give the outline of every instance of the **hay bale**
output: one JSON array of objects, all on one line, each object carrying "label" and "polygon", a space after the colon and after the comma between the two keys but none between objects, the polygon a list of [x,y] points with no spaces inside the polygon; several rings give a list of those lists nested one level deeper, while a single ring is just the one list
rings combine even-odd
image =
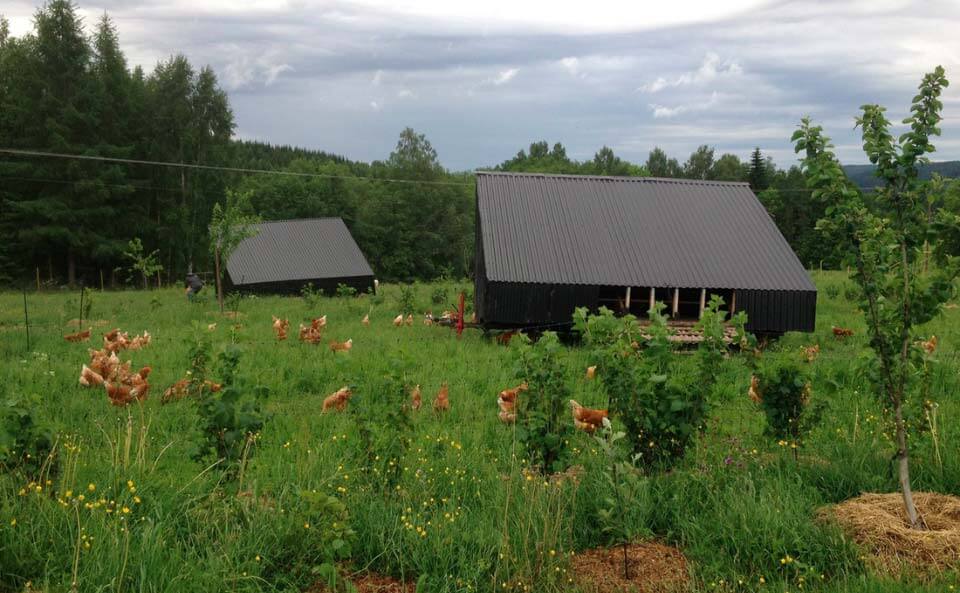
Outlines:
[{"label": "hay bale", "polygon": [[590,549],[576,554],[571,558],[571,567],[580,590],[590,593],[675,593],[689,590],[689,576],[684,555],[676,548],[653,542],[642,542],[627,545],[627,559],[630,575],[629,579],[624,578],[622,547]]},{"label": "hay bale", "polygon": [[913,498],[925,528],[910,529],[901,493],[867,493],[833,506],[821,509],[818,514],[821,519],[834,520],[867,553],[867,563],[876,573],[888,576],[910,575],[922,578],[936,576],[944,572],[960,569],[960,497],[933,493],[916,492]]}]

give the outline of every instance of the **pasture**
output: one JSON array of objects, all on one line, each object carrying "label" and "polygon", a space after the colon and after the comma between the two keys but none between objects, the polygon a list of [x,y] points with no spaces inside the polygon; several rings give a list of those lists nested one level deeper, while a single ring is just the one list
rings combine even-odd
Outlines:
[{"label": "pasture", "polygon": [[[447,328],[422,325],[422,311],[444,309],[430,298],[439,287],[448,289],[447,304],[465,283],[417,285],[413,327],[394,327],[401,287],[387,284],[378,296],[329,298],[261,297],[236,300],[236,316],[221,317],[209,289],[203,302],[188,303],[179,288],[145,292],[92,292],[89,318],[94,338],[88,343],[67,343],[62,336],[75,331],[80,305],[77,291],[28,294],[31,346],[25,347],[22,294],[0,293],[0,399],[34,395],[30,419],[53,429],[55,461],[36,480],[16,471],[0,472],[0,591],[300,591],[319,586],[333,561],[344,575],[378,574],[415,584],[420,592],[591,591],[575,562],[577,554],[607,543],[596,515],[609,489],[596,470],[605,463],[594,437],[578,432],[570,440],[574,463],[584,469],[577,479],[548,479],[531,472],[512,428],[497,419],[497,393],[518,383],[515,351],[468,329],[460,340]],[[813,398],[827,403],[826,413],[799,453],[763,434],[763,416],[747,396],[750,372],[738,353],[724,361],[721,385],[706,427],[678,469],[647,477],[623,520],[648,539],[680,549],[692,591],[860,591],[951,590],[959,583],[957,573],[895,579],[880,575],[866,553],[835,525],[815,519],[818,509],[869,492],[896,492],[891,442],[879,422],[882,411],[864,385],[864,326],[844,273],[813,273],[819,289],[817,333],[787,335],[768,349],[789,350],[820,343],[820,355],[811,365]],[[202,440],[197,403],[188,399],[160,405],[162,390],[187,375],[197,335],[210,340],[210,376],[218,378],[217,354],[230,345],[240,346],[237,375],[245,385],[269,388],[262,400],[265,421],[240,463],[229,469],[210,455],[193,455]],[[932,324],[941,344],[930,399],[937,403],[934,428],[912,443],[914,490],[960,494],[959,310],[948,309]],[[116,326],[133,335],[149,330],[153,342],[142,350],[120,352],[121,359],[152,367],[150,397],[141,404],[110,406],[103,390],[79,387],[77,379],[89,347],[100,347],[101,335]],[[422,388],[424,407],[385,432],[365,424],[360,413],[382,397],[387,375]],[[575,398],[586,406],[607,407],[599,384],[583,377],[592,361],[583,347],[567,346],[561,359]],[[296,325],[321,315],[329,317],[321,345],[298,342]],[[346,412],[321,414],[322,399],[346,384],[355,393]],[[449,384],[450,411],[437,415],[429,405],[443,382]],[[290,338],[278,343],[270,326],[273,315],[291,320]],[[851,327],[855,336],[838,341],[831,333],[832,325]],[[350,352],[331,352],[326,342],[354,340]]]}]

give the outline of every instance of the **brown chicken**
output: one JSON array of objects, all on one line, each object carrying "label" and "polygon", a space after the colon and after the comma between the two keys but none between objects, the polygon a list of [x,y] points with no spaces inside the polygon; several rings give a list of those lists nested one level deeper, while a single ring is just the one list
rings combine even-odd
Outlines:
[{"label": "brown chicken", "polygon": [[497,343],[504,346],[508,346],[512,338],[519,332],[513,331],[509,331],[500,334],[496,336]]},{"label": "brown chicken", "polygon": [[331,341],[330,344],[330,348],[332,352],[343,352],[350,351],[352,347],[352,338],[345,342],[339,343],[341,342]]},{"label": "brown chicken", "polygon": [[575,428],[590,433],[594,433],[599,427],[608,427],[610,423],[607,410],[592,409],[584,407],[574,400],[570,400],[570,402]]},{"label": "brown chicken", "polygon": [[275,316],[272,316],[273,322],[272,326],[275,332],[278,341],[283,341],[287,339],[287,334],[289,327],[289,319],[281,319]]},{"label": "brown chicken", "polygon": [[414,321],[413,318],[412,314],[408,314],[407,319],[406,317],[405,324],[408,326],[412,326]]},{"label": "brown chicken", "polygon": [[586,370],[586,379],[591,380],[595,378],[595,374],[596,372],[597,366],[589,366]]},{"label": "brown chicken", "polygon": [[938,345],[938,339],[936,335],[932,335],[928,340],[920,342],[920,346],[928,355],[932,354],[936,349]]},{"label": "brown chicken", "polygon": [[90,368],[86,365],[83,364],[79,380],[79,384],[86,387],[98,386],[104,384],[104,379],[101,375]]},{"label": "brown chicken", "polygon": [[420,409],[422,405],[422,400],[421,389],[418,383],[414,388],[411,393],[411,406],[412,410],[416,411]]},{"label": "brown chicken", "polygon": [[89,340],[91,336],[91,327],[86,330],[66,335],[63,338],[67,341],[73,343],[84,342]]},{"label": "brown chicken", "polygon": [[808,363],[814,362],[818,356],[820,351],[820,346],[818,344],[811,346],[807,347],[803,347],[803,351],[805,358]]},{"label": "brown chicken", "polygon": [[759,378],[755,375],[751,375],[750,386],[748,390],[748,394],[751,400],[755,403],[760,404],[762,401],[762,397],[759,390]]},{"label": "brown chicken", "polygon": [[312,319],[311,323],[311,327],[316,330],[319,330],[325,328],[327,321],[327,315],[320,316],[322,317]]},{"label": "brown chicken", "polygon": [[433,402],[433,408],[435,412],[444,412],[450,410],[449,391],[447,383],[443,383],[440,388]]},{"label": "brown chicken", "polygon": [[322,413],[326,413],[331,410],[340,411],[344,411],[352,394],[351,390],[345,386],[325,398],[322,405]]},{"label": "brown chicken", "polygon": [[369,315],[365,315],[361,321],[362,325],[367,326],[371,325],[370,324],[370,322]]},{"label": "brown chicken", "polygon": [[299,334],[299,339],[304,342],[310,343],[315,345],[320,343],[322,339],[322,329],[311,324],[311,326],[305,326],[300,323]]},{"label": "brown chicken", "polygon": [[835,337],[840,339],[855,335],[853,329],[832,326],[832,332]]},{"label": "brown chicken", "polygon": [[516,420],[516,404],[518,395],[527,390],[529,385],[525,382],[513,388],[503,390],[499,393],[497,402],[500,409],[498,416],[501,421],[505,423],[514,423]]},{"label": "brown chicken", "polygon": [[395,317],[393,321],[393,325],[396,327],[400,327],[403,325],[404,319],[402,314],[401,314],[396,317]]},{"label": "brown chicken", "polygon": [[141,336],[136,336],[132,339],[127,342],[126,348],[132,350],[138,350],[150,344],[151,340],[151,335],[145,330]]},{"label": "brown chicken", "polygon": [[116,406],[124,406],[135,400],[131,393],[132,387],[106,382],[105,381],[104,386],[109,399],[110,403]]}]

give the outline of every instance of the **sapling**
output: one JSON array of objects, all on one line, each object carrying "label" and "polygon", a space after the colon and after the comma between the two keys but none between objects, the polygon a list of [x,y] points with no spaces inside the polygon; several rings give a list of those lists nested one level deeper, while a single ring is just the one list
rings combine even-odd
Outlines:
[{"label": "sapling", "polygon": [[523,333],[519,335],[517,350],[517,379],[527,383],[528,389],[517,397],[516,436],[526,449],[532,464],[544,473],[563,471],[568,463],[567,443],[572,421],[568,415],[570,396],[570,390],[560,358],[562,347],[556,332],[545,332],[536,343],[532,343]]},{"label": "sapling", "polygon": [[626,437],[626,433],[614,430],[609,426],[602,429],[595,439],[604,457],[602,476],[614,495],[604,498],[602,507],[598,512],[598,517],[602,525],[602,530],[614,545],[620,545],[622,550],[624,578],[630,580],[630,575],[627,551],[630,543],[639,534],[630,521],[627,520],[631,506],[637,504],[638,493],[645,480],[638,471],[636,464],[639,459],[639,454],[631,454],[617,443]]},{"label": "sapling", "polygon": [[805,435],[818,424],[823,408],[822,402],[812,402],[811,384],[805,363],[801,362],[798,354],[789,354],[765,358],[760,364],[751,379],[750,396],[764,413],[766,420],[765,433],[793,449],[794,458],[798,460],[798,449],[803,445]]},{"label": "sapling", "polygon": [[948,84],[942,66],[925,75],[912,102],[910,116],[903,121],[909,129],[895,140],[883,106],[865,104],[855,124],[862,129],[863,148],[881,182],[869,199],[847,178],[823,130],[805,117],[793,136],[796,152],[803,153],[802,166],[814,198],[827,202],[826,217],[818,222],[818,229],[843,242],[855,262],[854,279],[860,289],[859,306],[865,317],[870,348],[876,361],[869,376],[893,429],[899,481],[908,520],[913,528],[923,527],[912,496],[909,467],[909,431],[923,422],[911,421],[910,400],[917,400],[929,375],[915,372],[912,360],[918,337],[916,329],[936,316],[945,302],[954,294],[954,282],[960,269],[952,248],[960,230],[960,216],[942,209],[931,216],[931,184],[920,179],[920,166],[929,160],[926,155],[935,151],[930,139],[940,134],[942,103],[939,96]]}]

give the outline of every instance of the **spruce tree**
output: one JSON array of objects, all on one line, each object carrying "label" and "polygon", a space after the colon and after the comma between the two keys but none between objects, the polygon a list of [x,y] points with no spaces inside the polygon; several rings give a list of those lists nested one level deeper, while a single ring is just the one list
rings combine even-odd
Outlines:
[{"label": "spruce tree", "polygon": [[751,156],[748,174],[748,180],[752,189],[756,192],[763,191],[769,187],[769,172],[768,163],[763,157],[759,147],[756,147]]}]

